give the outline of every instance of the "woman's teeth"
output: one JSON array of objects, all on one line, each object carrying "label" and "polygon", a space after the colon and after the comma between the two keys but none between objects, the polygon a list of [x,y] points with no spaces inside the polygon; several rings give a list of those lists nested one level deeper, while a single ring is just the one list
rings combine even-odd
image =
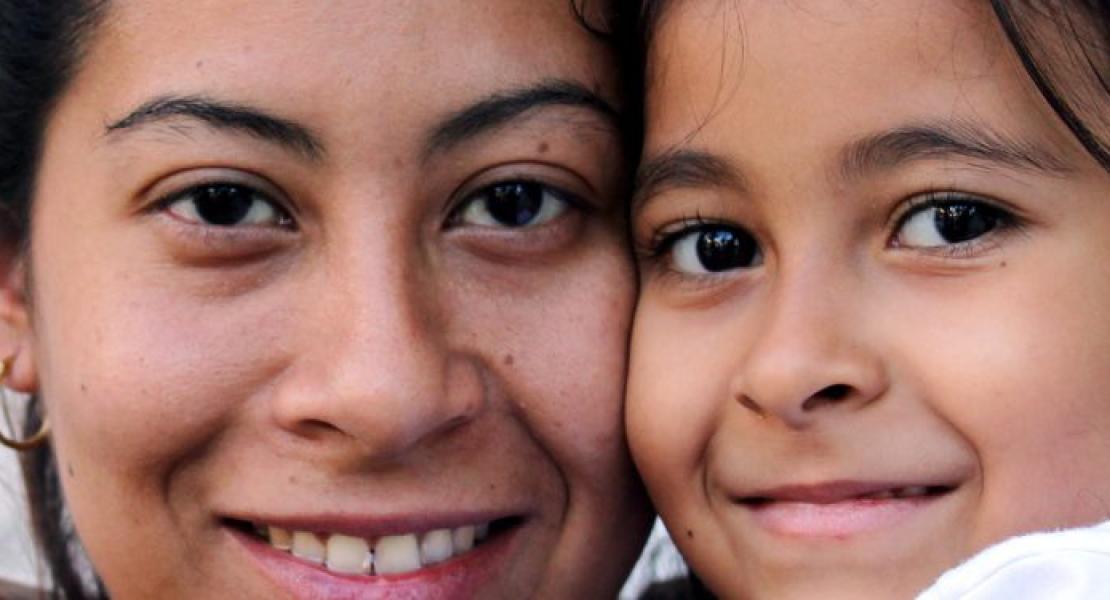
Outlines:
[{"label": "woman's teeth", "polygon": [[312,532],[286,530],[278,527],[255,527],[274,548],[288,552],[300,559],[320,565],[332,572],[349,575],[383,575],[407,573],[442,562],[470,550],[488,535],[489,523],[449,529],[438,529],[421,534],[385,535],[372,541],[340,534],[320,535]]}]

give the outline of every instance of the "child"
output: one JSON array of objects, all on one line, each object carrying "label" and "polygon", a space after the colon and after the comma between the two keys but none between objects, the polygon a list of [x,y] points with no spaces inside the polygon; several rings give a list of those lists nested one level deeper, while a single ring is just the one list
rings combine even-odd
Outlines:
[{"label": "child", "polygon": [[[715,594],[730,598],[907,598],[930,586],[942,573],[995,543],[1028,532],[1092,525],[1110,518],[1110,176],[1104,137],[1109,113],[1105,2],[836,1],[826,2],[704,1],[650,2],[645,155],[631,217],[640,257],[642,288],[633,335],[627,420],[631,447],[658,509],[693,570]],[[1095,551],[1071,578],[1107,577],[1106,527],[1047,537]],[[980,558],[944,578],[930,599],[992,589]],[[1016,541],[1039,548],[1038,537]]]}]

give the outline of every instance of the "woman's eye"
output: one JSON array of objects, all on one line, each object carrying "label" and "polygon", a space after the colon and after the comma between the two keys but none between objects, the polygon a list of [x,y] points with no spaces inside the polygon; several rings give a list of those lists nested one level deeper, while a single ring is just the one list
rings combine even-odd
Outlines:
[{"label": "woman's eye", "polygon": [[913,248],[936,248],[970,242],[996,230],[1007,223],[1008,216],[1006,212],[990,205],[972,200],[948,200],[944,201],[931,202],[912,211],[903,219],[895,238],[897,246]]},{"label": "woman's eye", "polygon": [[673,240],[671,248],[671,258],[673,269],[686,274],[706,274],[755,267],[762,264],[762,252],[756,240],[745,231],[731,227],[714,225],[705,225],[680,234]]},{"label": "woman's eye", "polygon": [[464,224],[488,227],[509,228],[524,228],[537,226],[550,221],[564,214],[570,205],[563,194],[548,186],[540,183],[520,181],[495,184],[481,190],[469,198],[457,214],[457,222]]},{"label": "woman's eye", "polygon": [[166,203],[166,210],[175,216],[188,222],[216,227],[265,226],[289,227],[292,223],[292,219],[264,194],[247,186],[235,184],[218,183],[196,186],[174,196]]}]

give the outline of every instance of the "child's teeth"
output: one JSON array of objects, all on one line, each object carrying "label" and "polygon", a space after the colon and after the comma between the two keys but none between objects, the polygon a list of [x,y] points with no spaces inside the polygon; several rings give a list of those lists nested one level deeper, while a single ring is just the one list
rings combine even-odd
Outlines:
[{"label": "child's teeth", "polygon": [[290,531],[280,528],[271,526],[268,529],[270,544],[277,549],[289,551],[292,547],[292,534]]},{"label": "child's teeth", "polygon": [[421,568],[420,548],[416,536],[412,534],[393,536],[385,536],[379,539],[374,547],[374,564],[375,572],[380,575],[404,573],[417,570]]},{"label": "child's teeth", "polygon": [[319,564],[324,563],[326,555],[326,547],[313,532],[293,532],[291,550],[293,555],[305,560]]},{"label": "child's teeth", "polygon": [[328,537],[326,549],[326,565],[329,570],[345,574],[369,574],[372,562],[369,545],[365,539],[334,534]]},{"label": "child's teeth", "polygon": [[456,528],[452,532],[452,537],[454,554],[459,554],[471,550],[474,544],[476,529],[473,525]]},{"label": "child's teeth", "polygon": [[478,541],[484,541],[488,537],[489,531],[489,524],[490,523],[486,522],[481,524],[476,527],[475,538]]},{"label": "child's teeth", "polygon": [[452,534],[451,530],[444,529],[429,532],[422,537],[421,544],[421,557],[423,564],[427,565],[439,563],[449,558],[453,555],[453,547]]},{"label": "child's teeth", "polygon": [[927,494],[928,488],[924,486],[917,486],[904,488],[900,491],[899,497],[910,497],[923,496]]}]

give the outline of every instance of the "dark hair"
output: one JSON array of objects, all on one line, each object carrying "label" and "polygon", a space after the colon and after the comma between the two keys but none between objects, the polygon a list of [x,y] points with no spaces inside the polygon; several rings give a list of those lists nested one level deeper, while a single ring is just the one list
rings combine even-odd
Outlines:
[{"label": "dark hair", "polygon": [[[1110,100],[1110,3],[1105,0],[1032,0],[1016,3],[991,0],[993,10],[1029,76],[1047,102],[1076,138],[1104,169],[1110,171],[1110,153],[1105,134],[1110,128],[1110,116],[1107,105]],[[1037,43],[1038,36],[1060,44]]]},{"label": "dark hair", "polygon": [[[0,250],[22,253],[27,249],[35,181],[49,117],[79,68],[88,42],[107,10],[109,0],[0,0],[0,237]],[[36,543],[49,571],[51,586],[47,596],[60,600],[107,600],[107,592],[86,561],[64,501],[56,460],[49,443],[24,453],[21,458]],[[638,55],[625,51],[633,48],[636,3],[625,0],[596,0],[609,5],[600,23],[592,21],[589,0],[569,0],[582,25],[609,42],[616,49],[622,73],[632,77],[624,83],[625,100],[630,103],[625,131],[631,157],[638,151],[640,115],[638,105],[640,96]],[[23,431],[38,431],[44,419],[41,399],[32,396],[23,424]]]},{"label": "dark hair", "polygon": [[[90,32],[100,17],[105,0],[1,0],[0,5],[0,233],[6,250],[16,251],[25,247],[29,230],[30,208],[46,125],[55,105],[73,76]],[[52,583],[51,597],[78,600],[107,597],[100,584],[79,573],[80,551],[65,508],[53,453],[47,445],[27,452],[21,457],[31,513],[31,523],[41,555],[45,558]],[[24,431],[37,431],[43,419],[40,399],[32,397],[25,418]]]}]

